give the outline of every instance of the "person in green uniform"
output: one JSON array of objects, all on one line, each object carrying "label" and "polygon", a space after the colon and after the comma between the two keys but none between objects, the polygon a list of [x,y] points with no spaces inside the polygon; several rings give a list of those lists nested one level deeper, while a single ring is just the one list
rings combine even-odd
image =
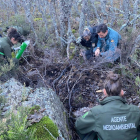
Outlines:
[{"label": "person in green uniform", "polygon": [[[12,58],[11,51],[12,53],[12,49],[11,47],[19,42],[23,42],[23,40],[21,36],[17,31],[15,28],[11,28],[9,29],[8,29],[7,33],[7,37],[0,38],[0,62],[3,62],[1,61],[6,60],[8,63],[9,59],[10,59]],[[18,59],[14,58],[13,58],[13,62],[17,64],[18,63]]]},{"label": "person in green uniform", "polygon": [[112,74],[109,74],[105,82],[104,88],[103,90],[104,98],[100,101],[100,105],[94,107],[89,111],[82,116],[77,119],[75,125],[77,132],[82,140],[138,140],[140,139],[138,135],[139,135],[138,131],[140,127],[140,111],[138,107],[134,105],[128,105],[124,99],[123,96],[124,93],[122,89],[121,79],[120,79],[119,75],[111,73]]}]

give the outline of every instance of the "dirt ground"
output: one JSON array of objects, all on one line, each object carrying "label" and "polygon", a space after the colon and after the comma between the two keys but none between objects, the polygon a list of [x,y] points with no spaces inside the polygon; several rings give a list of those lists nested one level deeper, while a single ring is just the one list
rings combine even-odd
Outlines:
[{"label": "dirt ground", "polygon": [[[93,57],[92,61],[84,61],[82,57],[76,56],[71,60],[68,61],[63,58],[58,60],[57,58],[60,58],[57,53],[53,54],[55,52],[54,50],[51,56],[51,52],[47,51],[46,49],[46,53],[41,50],[36,49],[34,53],[34,56],[32,55],[25,57],[20,60],[20,65],[18,69],[14,75],[15,78],[26,86],[30,86],[34,88],[40,87],[41,86],[52,88],[57,94],[60,98],[61,101],[64,105],[68,112],[68,116],[70,117],[74,117],[73,112],[81,108],[86,107],[92,107],[99,104],[98,99],[99,98],[101,98],[102,94],[101,92],[97,93],[96,91],[102,89],[103,89],[104,81],[107,75],[110,71],[121,74],[122,77],[123,89],[125,92],[125,97],[129,104],[133,104],[138,105],[140,102],[139,95],[137,95],[135,87],[133,81],[129,77],[122,75],[122,71],[120,67],[120,62],[114,63],[104,63],[100,65],[96,66],[96,64],[100,62],[96,61]],[[75,131],[73,129],[73,120],[71,121],[70,119],[70,127],[73,131],[73,137],[76,137]],[[8,78],[12,76],[13,76],[12,72],[11,74],[9,74]],[[54,56],[53,58],[51,57]],[[2,76],[1,79],[2,81]]]}]

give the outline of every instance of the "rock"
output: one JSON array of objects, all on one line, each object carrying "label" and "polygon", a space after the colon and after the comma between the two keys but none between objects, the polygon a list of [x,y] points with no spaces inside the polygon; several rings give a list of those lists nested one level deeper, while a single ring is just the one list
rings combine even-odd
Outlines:
[{"label": "rock", "polygon": [[103,73],[101,76],[102,80],[104,77]]},{"label": "rock", "polygon": [[[37,105],[38,105],[44,110],[39,112],[41,112],[38,117],[37,114],[36,112],[36,122],[43,116],[48,116],[57,126],[59,130],[59,134],[62,139],[65,140],[69,140],[69,132],[68,132],[66,120],[67,120],[66,115],[67,112],[66,111],[62,103],[61,103],[59,98],[56,94],[52,89],[47,89],[42,87],[35,89],[30,88],[32,87],[25,87],[20,83],[14,79],[13,78],[11,79],[5,83],[0,85],[0,89],[2,89],[1,95],[2,95],[7,99],[7,103],[5,105],[3,109],[2,115],[5,115],[7,111],[11,110],[11,109],[20,105],[24,106],[25,107],[31,107]],[[33,115],[29,117],[32,118],[33,116]],[[34,118],[33,119],[34,121]]]},{"label": "rock", "polygon": [[100,82],[98,84],[99,88],[100,87],[104,84]]},{"label": "rock", "polygon": [[74,112],[73,111],[73,115],[77,118],[83,115],[91,109],[90,107],[85,107],[81,108],[78,110]]}]

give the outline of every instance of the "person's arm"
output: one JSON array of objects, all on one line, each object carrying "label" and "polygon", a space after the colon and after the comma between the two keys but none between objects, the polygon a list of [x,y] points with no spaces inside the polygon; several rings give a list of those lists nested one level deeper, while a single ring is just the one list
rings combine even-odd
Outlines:
[{"label": "person's arm", "polygon": [[83,38],[84,37],[80,37],[75,41],[73,43],[78,46],[83,50],[85,50],[86,43],[85,42]]},{"label": "person's arm", "polygon": [[11,48],[7,43],[7,45],[3,47],[5,57],[6,57],[9,62],[9,58],[10,60],[11,58],[16,65],[19,61],[18,59],[14,58],[12,58],[11,52]]},{"label": "person's arm", "polygon": [[95,123],[95,120],[93,115],[91,111],[92,110],[89,111],[82,116],[77,119],[75,125],[77,130],[82,134],[86,134],[92,131]]},{"label": "person's arm", "polygon": [[109,47],[109,50],[101,53],[102,56],[113,55],[114,54],[117,47],[118,41],[118,39],[112,38],[111,37],[109,44],[108,43]]},{"label": "person's arm", "polygon": [[109,47],[109,50],[105,52],[101,53],[101,55],[108,55],[109,53],[113,53],[111,54],[115,53],[115,51],[119,42],[119,41],[121,38],[121,36],[117,33],[113,33],[115,34],[111,34],[108,40],[109,40],[109,45],[108,43]]},{"label": "person's arm", "polygon": [[97,48],[101,48],[101,40],[102,39],[98,38],[97,47],[95,47],[95,51]]},{"label": "person's arm", "polygon": [[101,39],[99,38],[98,37],[97,47],[94,48],[93,52],[95,52],[95,56],[99,56],[100,54],[101,43]]},{"label": "person's arm", "polygon": [[10,45],[7,44],[4,46],[3,47],[4,54],[6,58],[12,58],[11,52],[11,48]]},{"label": "person's arm", "polygon": [[82,46],[86,46],[86,44],[83,38],[82,37],[81,42],[79,42]]}]

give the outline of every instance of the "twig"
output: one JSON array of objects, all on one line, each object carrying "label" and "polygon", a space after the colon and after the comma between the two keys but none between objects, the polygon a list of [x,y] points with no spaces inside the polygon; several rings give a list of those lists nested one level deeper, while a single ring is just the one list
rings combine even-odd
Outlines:
[{"label": "twig", "polygon": [[53,139],[57,140],[56,139],[48,129],[44,126],[43,125],[44,129],[46,129],[53,138]]},{"label": "twig", "polygon": [[71,66],[69,66],[65,68],[61,73],[59,77],[54,80],[52,84],[53,84],[53,89],[55,89],[55,84],[60,78],[61,80],[61,77],[65,74],[66,70]]}]

